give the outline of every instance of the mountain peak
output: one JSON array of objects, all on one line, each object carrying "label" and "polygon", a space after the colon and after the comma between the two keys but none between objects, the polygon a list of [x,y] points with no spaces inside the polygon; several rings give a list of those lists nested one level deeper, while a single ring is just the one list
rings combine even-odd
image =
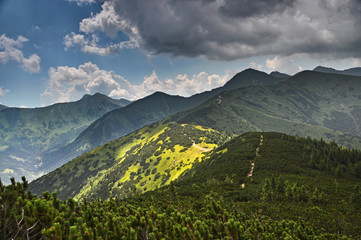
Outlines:
[{"label": "mountain peak", "polygon": [[286,78],[290,77],[290,75],[276,71],[274,71],[269,74],[269,75],[277,78]]},{"label": "mountain peak", "polygon": [[89,98],[93,95],[87,94],[86,94],[80,99],[83,100],[84,100]]},{"label": "mountain peak", "polygon": [[321,72],[330,73],[334,73],[338,72],[337,70],[329,67],[319,66],[318,66],[312,70],[314,71]]},{"label": "mountain peak", "polygon": [[148,96],[151,97],[151,96],[154,97],[171,96],[170,95],[160,91],[157,91],[152,94]]},{"label": "mountain peak", "polygon": [[257,85],[267,85],[274,84],[282,80],[281,78],[277,78],[266,73],[261,71],[250,68],[248,68],[243,71],[238,73],[230,80],[225,84],[223,88],[226,90],[236,89],[242,87],[252,86]]},{"label": "mountain peak", "polygon": [[81,100],[85,100],[90,98],[94,99],[101,98],[105,98],[103,97],[109,98],[109,97],[105,95],[98,92],[92,95],[90,94],[85,94],[81,99]]}]

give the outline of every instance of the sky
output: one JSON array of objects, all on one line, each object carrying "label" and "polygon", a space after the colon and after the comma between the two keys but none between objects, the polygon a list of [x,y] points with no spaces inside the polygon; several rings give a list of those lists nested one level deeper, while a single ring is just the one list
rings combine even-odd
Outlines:
[{"label": "sky", "polygon": [[134,100],[144,97],[156,91],[161,91],[175,95],[188,96],[223,85],[235,74],[247,68],[252,68],[269,73],[273,71],[283,72],[291,75],[303,70],[311,70],[319,65],[330,67],[341,70],[361,66],[361,0],[154,0],[31,0],[0,0],[0,104],[15,107],[39,107],[61,102],[76,101],[84,95],[99,92],[114,98],[122,98]]}]

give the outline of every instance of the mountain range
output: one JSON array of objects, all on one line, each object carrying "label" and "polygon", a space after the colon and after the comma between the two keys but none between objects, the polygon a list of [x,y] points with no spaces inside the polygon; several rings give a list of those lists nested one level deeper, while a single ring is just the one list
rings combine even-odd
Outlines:
[{"label": "mountain range", "polygon": [[183,123],[191,123],[206,126],[236,134],[251,131],[277,131],[296,135],[332,140],[348,147],[360,148],[361,123],[361,78],[354,76],[322,73],[313,71],[303,71],[277,84],[268,86],[256,86],[224,92],[195,108],[171,116],[167,121],[177,121]]},{"label": "mountain range", "polygon": [[59,103],[47,107],[37,108],[6,108],[0,111],[0,152],[1,162],[0,177],[6,181],[9,179],[9,175],[19,177],[24,175],[31,179],[40,174],[39,169],[42,163],[41,155],[45,152],[49,152],[61,147],[70,142],[80,134],[87,126],[107,112],[126,106],[130,102],[123,100],[115,100],[101,94],[96,94],[92,96],[86,95],[79,101],[68,103]]},{"label": "mountain range", "polygon": [[[158,92],[132,103],[126,101],[114,100],[98,94],[94,96],[85,95],[79,102],[85,102],[93,98],[105,99],[110,100],[111,108],[97,106],[103,109],[98,115],[86,116],[86,111],[91,112],[90,110],[75,108],[74,114],[67,114],[70,120],[65,119],[60,125],[61,119],[45,121],[40,117],[10,119],[11,122],[18,122],[10,128],[7,122],[9,117],[17,111],[35,115],[43,109],[50,109],[56,105],[38,109],[4,109],[0,118],[3,128],[2,146],[0,155],[4,162],[1,177],[6,180],[10,175],[16,176],[25,175],[30,179],[57,168],[74,158],[100,145],[128,134],[148,124],[158,121],[175,121],[211,127],[220,131],[225,131],[230,134],[239,134],[249,131],[276,131],[333,140],[348,147],[361,147],[358,122],[360,118],[360,97],[357,93],[360,87],[358,78],[340,74],[326,74],[315,71],[307,71],[291,76],[277,72],[269,74],[251,69],[247,69],[237,74],[222,87],[186,98],[178,96],[172,96]],[[50,130],[56,120],[59,125],[56,129]],[[35,126],[36,131],[26,126]],[[88,107],[99,105],[94,102]],[[65,109],[63,113],[70,111]]]},{"label": "mountain range", "polygon": [[130,133],[144,126],[163,119],[175,113],[192,108],[204,102],[222,92],[228,90],[236,89],[242,87],[261,85],[271,85],[281,81],[281,78],[277,78],[262,72],[251,69],[246,70],[237,74],[222,87],[188,97],[172,96],[164,93],[158,92],[134,102],[123,108],[111,111],[98,119],[83,131],[75,140],[58,150],[42,156],[43,162],[42,171],[49,171],[86,152],[100,145]]},{"label": "mountain range", "polygon": [[[196,158],[200,161],[206,160],[208,152],[203,148],[214,149],[231,137],[248,132],[266,132],[273,131],[306,137],[321,138],[329,142],[335,141],[347,147],[361,149],[361,131],[359,123],[361,119],[361,94],[361,78],[356,76],[323,73],[312,71],[303,71],[278,83],[269,85],[256,85],[224,91],[204,103],[188,110],[178,112],[160,121],[156,124],[147,126],[128,135],[96,148],[32,183],[31,188],[37,193],[47,190],[57,191],[60,198],[73,197],[77,198],[101,196],[105,199],[112,195],[123,198],[131,195],[133,188],[142,193],[167,184],[176,179],[184,172],[184,166],[191,170]],[[247,70],[236,76],[244,74],[255,76],[264,76],[264,74],[254,70]],[[69,179],[77,183],[75,188],[66,184]],[[148,98],[158,96],[167,96],[160,93],[156,93]],[[130,106],[114,111],[119,112],[131,107]],[[162,166],[160,171],[158,164]]]}]

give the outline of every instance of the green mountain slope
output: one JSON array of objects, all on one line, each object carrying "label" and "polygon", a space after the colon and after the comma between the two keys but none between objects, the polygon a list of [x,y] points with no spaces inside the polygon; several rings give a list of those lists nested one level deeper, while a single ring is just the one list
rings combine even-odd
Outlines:
[{"label": "green mountain slope", "polygon": [[193,123],[237,134],[249,131],[274,131],[303,136],[308,136],[330,140],[334,140],[339,143],[347,146],[361,148],[361,124],[361,81],[360,77],[304,71],[276,85],[264,86],[256,86],[225,92],[211,99],[205,103],[190,110],[179,113],[169,118],[170,121],[177,121],[181,123]]},{"label": "green mountain slope", "polygon": [[178,96],[172,96],[158,92],[134,102],[126,107],[109,112],[92,124],[86,129],[72,142],[66,146],[48,155],[43,156],[44,162],[42,169],[45,171],[49,171],[90,150],[107,142],[123,136],[136,130],[146,125],[153,123],[178,112],[190,109],[204,102],[222,92],[226,90],[230,90],[252,85],[269,85],[283,80],[259,71],[251,69],[247,69],[242,72],[237,74],[222,87],[214,89],[211,91],[200,93],[187,98]]},{"label": "green mountain slope", "polygon": [[71,161],[60,168],[30,183],[31,191],[39,194],[45,191],[56,191],[61,198],[73,197],[77,199],[95,197],[107,198],[111,195],[122,198],[131,195],[135,189],[139,193],[151,190],[167,184],[176,179],[185,171],[191,168],[195,162],[203,161],[208,155],[210,151],[228,139],[227,135],[214,130],[191,125],[182,125],[174,123],[160,125],[156,124],[150,125],[128,135],[101,146]]},{"label": "green mountain slope", "polygon": [[9,179],[8,175],[15,176],[20,176],[25,175],[30,179],[34,177],[33,174],[37,175],[39,170],[35,169],[42,164],[41,155],[45,152],[49,152],[62,147],[70,142],[74,139],[90,124],[95,120],[110,111],[124,106],[125,102],[121,102],[100,94],[96,94],[92,96],[86,94],[81,100],[70,103],[62,103],[56,104],[46,107],[32,109],[30,108],[8,108],[0,111],[0,155],[1,159],[0,176],[4,179]]}]

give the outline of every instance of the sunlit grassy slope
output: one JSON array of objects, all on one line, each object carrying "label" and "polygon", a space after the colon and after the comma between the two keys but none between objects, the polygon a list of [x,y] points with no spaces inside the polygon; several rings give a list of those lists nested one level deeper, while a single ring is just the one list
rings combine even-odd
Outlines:
[{"label": "sunlit grassy slope", "polygon": [[208,157],[210,151],[229,139],[227,135],[215,130],[187,124],[168,123],[163,125],[155,124],[143,128],[131,134],[103,145],[75,159],[56,170],[31,183],[31,189],[38,194],[44,191],[57,191],[59,197],[64,198],[68,197],[83,198],[99,197],[105,199],[110,196],[125,197],[135,192],[139,193],[154,189],[167,184],[176,179],[184,172],[198,162],[203,161]]}]

